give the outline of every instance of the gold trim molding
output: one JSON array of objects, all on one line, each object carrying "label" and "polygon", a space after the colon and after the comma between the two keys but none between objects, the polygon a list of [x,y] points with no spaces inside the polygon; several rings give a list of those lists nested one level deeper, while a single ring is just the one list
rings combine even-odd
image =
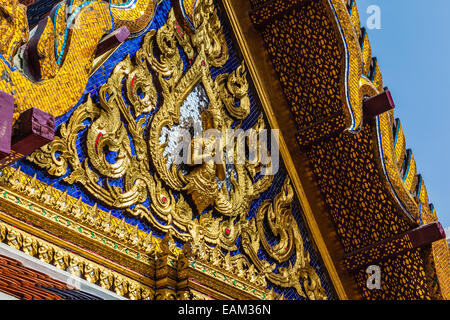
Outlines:
[{"label": "gold trim molding", "polygon": [[51,264],[64,271],[68,271],[74,276],[84,279],[91,283],[99,286],[105,289],[112,291],[121,296],[126,297],[132,300],[152,300],[154,296],[154,290],[150,287],[142,284],[101,265],[95,263],[69,251],[41,239],[8,224],[2,221],[6,217],[0,213],[0,242],[4,242],[9,246],[21,251],[46,263]]}]

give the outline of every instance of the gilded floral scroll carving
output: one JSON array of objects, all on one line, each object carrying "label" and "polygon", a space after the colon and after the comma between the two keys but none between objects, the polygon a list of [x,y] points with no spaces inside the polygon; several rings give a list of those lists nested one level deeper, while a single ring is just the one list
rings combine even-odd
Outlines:
[{"label": "gilded floral scroll carving", "polygon": [[[171,157],[173,152],[171,139],[182,129],[194,129],[195,124],[204,130],[212,129],[227,137],[226,133],[230,128],[239,129],[241,121],[250,115],[249,86],[244,62],[233,72],[212,78],[210,67],[223,67],[228,59],[228,47],[217,15],[211,0],[198,1],[194,16],[195,33],[182,33],[173,11],[169,13],[166,24],[158,30],[149,31],[134,58],[128,57],[118,64],[107,82],[99,91],[99,102],[95,103],[91,97],[74,111],[67,123],[60,125],[60,136],[27,159],[70,184],[79,183],[94,197],[111,208],[123,210],[129,214],[144,220],[159,232],[172,234],[184,243],[203,243],[210,248],[214,247],[225,263],[230,259],[239,264],[240,271],[247,270],[265,284],[265,278],[280,287],[295,287],[300,295],[313,299],[326,298],[317,275],[309,263],[297,225],[290,211],[293,194],[289,181],[273,203],[263,203],[256,218],[249,219],[250,204],[272,185],[273,175],[261,175],[261,170],[272,165],[249,162],[247,158],[241,163],[229,164],[225,158],[231,155],[229,149],[221,155],[220,161],[202,161],[187,165],[175,163]],[[270,258],[279,263],[288,261],[295,253],[295,263],[274,273],[275,265],[257,258],[259,248],[267,251]],[[280,237],[280,243],[272,247],[266,242],[262,222],[266,218],[273,234]],[[198,140],[202,147],[215,144],[219,138],[199,135],[193,138],[193,143]],[[252,128],[256,134],[266,129],[264,120],[261,116]],[[231,257],[222,253],[238,250],[240,236],[245,253]],[[185,71],[180,49],[192,60]],[[86,155],[80,156],[77,145],[81,135]],[[227,146],[226,141],[221,141],[221,146]],[[120,186],[112,181],[124,182]],[[233,157],[237,151],[232,149]]]}]

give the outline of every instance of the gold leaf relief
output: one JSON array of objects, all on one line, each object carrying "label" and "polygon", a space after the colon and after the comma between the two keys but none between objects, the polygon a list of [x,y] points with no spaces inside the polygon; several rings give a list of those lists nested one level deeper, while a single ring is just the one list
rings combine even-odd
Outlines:
[{"label": "gold leaf relief", "polygon": [[[67,123],[61,125],[58,138],[27,158],[52,175],[63,178],[66,183],[81,185],[94,198],[112,208],[124,210],[128,214],[143,220],[160,232],[172,235],[185,243],[204,244],[206,251],[195,250],[199,255],[206,254],[210,263],[236,272],[250,281],[265,286],[267,280],[281,287],[294,287],[300,295],[313,299],[326,298],[318,276],[309,264],[309,255],[304,251],[302,238],[291,210],[293,192],[288,179],[281,193],[272,202],[264,202],[254,219],[247,220],[252,202],[272,185],[273,175],[262,175],[256,179],[261,170],[272,164],[258,165],[248,162],[233,164],[227,178],[226,155],[219,152],[219,161],[204,161],[183,168],[169,161],[169,156],[165,152],[169,141],[162,141],[163,132],[180,125],[181,108],[192,92],[200,88],[204,91],[207,105],[201,114],[203,129],[214,129],[221,133],[221,138],[199,136],[202,148],[219,143],[225,150],[228,142],[226,132],[235,123],[238,130],[240,121],[250,115],[249,87],[244,63],[233,72],[212,79],[210,67],[222,67],[228,59],[228,47],[212,1],[198,1],[194,16],[195,34],[179,34],[174,12],[170,11],[166,24],[158,30],[149,31],[134,58],[127,57],[117,65],[108,81],[100,88],[98,104],[89,97],[85,103],[76,108]],[[120,294],[128,293],[135,298],[133,288],[122,285],[119,278],[112,280],[110,275],[88,269],[89,278],[97,279],[104,288],[111,288]],[[259,249],[264,249],[270,258],[280,263],[288,262],[295,253],[295,263],[280,269],[274,274],[275,265],[257,258]],[[82,141],[88,156],[82,160],[77,149],[77,140],[83,131],[88,131]],[[267,242],[264,227],[265,219],[272,234],[281,240],[273,247]],[[179,50],[180,46],[193,61],[185,72]],[[237,251],[237,240],[240,236],[245,253],[231,257],[221,252]],[[66,268],[71,262],[60,258],[55,250],[53,262],[60,268]],[[120,236],[123,228],[113,226],[105,219],[102,224],[106,229]],[[255,133],[266,129],[262,115],[253,127]],[[86,217],[87,221],[95,221],[96,207]],[[122,179],[123,187],[111,184],[113,179]],[[153,252],[152,244],[148,241],[147,252]],[[136,152],[131,152],[132,143]],[[238,150],[232,149],[235,157]],[[144,204],[148,199],[150,206]]]}]

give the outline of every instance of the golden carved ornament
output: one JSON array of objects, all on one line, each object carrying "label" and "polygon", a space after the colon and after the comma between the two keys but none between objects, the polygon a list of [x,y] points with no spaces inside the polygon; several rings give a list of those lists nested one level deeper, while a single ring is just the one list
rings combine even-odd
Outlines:
[{"label": "golden carved ornament", "polygon": [[[314,300],[328,299],[321,283],[321,281],[316,272],[310,264],[310,257],[303,245],[303,240],[296,222],[292,214],[293,189],[289,178],[287,178],[282,189],[281,193],[276,196],[274,200],[266,200],[259,208],[256,217],[251,219],[243,230],[242,237],[242,243],[244,250],[258,270],[271,282],[282,287],[294,287],[300,296]],[[260,260],[257,255],[260,247],[260,243],[271,257],[280,263],[289,261],[288,267],[280,267],[277,273],[273,272],[275,265],[271,265],[266,261]],[[266,232],[263,224],[263,220],[267,220],[269,228],[273,235],[279,237],[278,243],[272,246],[266,241]],[[296,258],[293,264],[291,259],[294,252]]]},{"label": "golden carved ornament", "polygon": [[[194,218],[195,213],[185,200],[185,196],[192,196],[197,205],[197,212],[211,205],[226,218],[245,217],[252,201],[269,187],[273,177],[266,176],[253,183],[253,179],[258,170],[249,164],[236,165],[236,178],[232,177],[233,190],[229,191],[224,188],[208,188],[211,184],[216,185],[216,164],[198,165],[189,175],[183,176],[175,166],[168,170],[167,159],[163,157],[165,145],[160,143],[161,131],[177,123],[181,104],[194,87],[200,83],[204,86],[210,100],[208,111],[213,120],[212,128],[224,132],[234,121],[222,106],[230,108],[232,99],[239,99],[240,105],[235,111],[236,119],[243,119],[249,111],[248,86],[243,65],[230,75],[222,75],[215,83],[211,78],[208,65],[214,59],[203,52],[204,43],[199,46],[196,59],[184,76],[182,61],[176,45],[176,19],[171,11],[166,25],[157,31],[150,31],[146,36],[141,49],[137,52],[134,65],[129,57],[117,65],[110,79],[99,91],[100,105],[94,104],[90,98],[74,111],[68,123],[61,126],[59,137],[32,155],[28,159],[46,169],[49,174],[59,177],[65,175],[70,166],[71,173],[63,180],[69,184],[80,183],[96,198],[114,208],[124,209],[132,215],[143,218],[163,232],[171,230],[183,241],[190,239],[193,234],[204,233],[209,242],[215,244],[220,243],[226,248],[233,249],[239,226],[234,225],[229,219],[217,219],[207,215]],[[148,142],[144,137],[146,115],[156,107],[155,90],[147,66],[148,62],[159,81],[158,86],[162,88],[163,104],[154,114]],[[76,142],[79,132],[84,129],[86,120],[93,122],[88,128],[86,143],[88,157],[82,163],[76,151]],[[122,89],[132,96],[137,83],[143,87],[144,98],[135,97],[132,104],[135,114],[131,113],[121,95]],[[97,182],[101,176],[110,179],[124,178],[124,188],[101,186]],[[105,157],[104,148],[117,153],[115,164],[108,162]],[[231,239],[225,232],[226,226],[231,227],[235,237]],[[136,156],[131,156],[130,136],[136,150]],[[152,212],[142,204],[149,196]],[[254,128],[264,130],[264,123],[261,118]],[[157,59],[153,53],[156,46],[162,52]],[[150,163],[155,167],[157,175],[150,174]],[[172,190],[185,192],[176,199]],[[223,36],[217,35],[213,37],[222,40]],[[125,119],[126,126],[122,123],[121,118]],[[158,220],[166,221],[164,226]],[[172,188],[166,190],[164,184]],[[204,35],[211,35],[209,30]]]},{"label": "golden carved ornament", "polygon": [[25,236],[23,239],[22,246],[22,251],[31,256],[34,256],[37,252],[37,240],[29,236]]},{"label": "golden carved ornament", "polygon": [[[290,210],[293,194],[289,182],[273,204],[264,204],[256,219],[247,220],[251,203],[272,185],[273,175],[258,175],[264,167],[270,169],[271,164],[263,165],[251,164],[246,158],[243,164],[233,164],[231,175],[226,175],[225,154],[220,155],[222,162],[206,161],[183,168],[169,161],[166,151],[169,141],[163,141],[163,132],[180,125],[181,108],[194,89],[202,88],[209,104],[201,114],[202,129],[213,129],[221,133],[222,138],[199,136],[194,138],[193,144],[199,140],[202,147],[214,145],[219,142],[226,147],[227,130],[235,124],[234,129],[240,129],[240,120],[246,119],[250,112],[247,75],[244,63],[230,74],[223,74],[212,80],[210,68],[223,66],[228,59],[228,47],[212,0],[204,0],[197,3],[194,13],[195,33],[181,33],[173,10],[169,14],[166,24],[158,30],[149,30],[134,58],[128,57],[118,64],[107,82],[99,91],[99,103],[94,103],[90,97],[74,111],[67,123],[62,124],[56,139],[27,158],[57,178],[67,175],[63,180],[69,184],[78,183],[95,198],[112,208],[121,210],[145,221],[162,233],[171,234],[183,242],[205,243],[203,248],[215,248],[194,251],[197,256],[208,254],[211,263],[218,264],[257,285],[266,286],[266,279],[283,288],[294,287],[300,295],[312,299],[326,298],[318,276],[309,264],[309,256],[304,250],[301,235]],[[280,263],[289,260],[295,252],[296,260],[294,264],[273,273],[275,266],[258,259],[257,254],[261,244],[271,258]],[[261,224],[263,219],[268,219],[271,231],[282,239],[278,245],[272,247],[267,243]],[[87,129],[84,141],[87,157],[81,161],[77,151],[77,140],[81,131]],[[222,253],[237,250],[236,241],[241,236],[246,255],[240,254],[232,257]],[[183,49],[193,60],[185,72],[179,48]],[[266,129],[262,115],[252,127],[257,134]],[[161,290],[156,293],[156,299],[177,297],[173,292]],[[107,287],[110,282],[107,274],[100,273],[100,284]],[[112,179],[123,179],[123,188],[109,184]],[[115,153],[115,162],[107,161],[106,149]],[[110,231],[121,237],[121,227]],[[115,288],[122,293],[128,290],[125,286]],[[92,208],[89,215],[96,216],[96,208]],[[108,221],[103,220],[102,224],[109,231]],[[135,149],[135,156],[131,151],[131,143]],[[105,183],[97,183],[102,178]],[[149,199],[150,206],[144,204]]]},{"label": "golden carved ornament", "polygon": [[5,241],[3,240],[7,237],[6,236],[7,231],[5,225],[1,224],[0,225],[0,241]]}]

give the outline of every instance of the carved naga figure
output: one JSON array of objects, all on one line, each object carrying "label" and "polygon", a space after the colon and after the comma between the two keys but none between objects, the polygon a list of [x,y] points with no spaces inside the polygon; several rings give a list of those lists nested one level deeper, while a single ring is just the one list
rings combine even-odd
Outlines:
[{"label": "carved naga figure", "polygon": [[56,117],[64,114],[72,108],[81,97],[93,68],[93,63],[99,41],[106,35],[123,26],[127,26],[132,35],[136,35],[146,29],[152,20],[159,0],[133,0],[119,4],[117,0],[103,1],[66,0],[59,3],[51,10],[50,14],[41,20],[30,33],[26,13],[27,8],[17,0],[0,0],[0,90],[12,94],[15,99],[16,109],[14,115],[14,120],[22,112],[32,107],[40,109],[51,114]]}]

